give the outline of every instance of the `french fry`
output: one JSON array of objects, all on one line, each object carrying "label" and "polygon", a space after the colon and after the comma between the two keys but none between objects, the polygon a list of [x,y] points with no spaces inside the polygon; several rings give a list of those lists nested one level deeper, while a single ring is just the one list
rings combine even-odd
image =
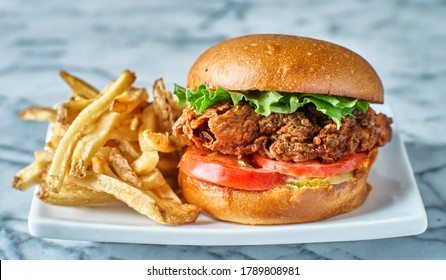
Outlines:
[{"label": "french fry", "polygon": [[122,180],[139,188],[142,187],[142,183],[140,179],[135,172],[131,167],[128,162],[122,155],[117,148],[112,148],[110,154],[110,158],[109,160],[111,165],[113,169],[116,173]]},{"label": "french fry", "polygon": [[195,221],[199,213],[199,209],[195,206],[188,204],[183,204],[159,199],[151,196],[139,189],[127,183],[105,175],[88,172],[86,177],[82,178],[78,178],[70,177],[68,182],[77,185],[94,190],[104,192],[115,196],[118,200],[122,201],[138,212],[162,224],[180,224],[191,223]]},{"label": "french fry", "polygon": [[150,132],[149,130],[145,130],[142,134],[143,137],[148,146],[153,149],[165,153],[169,153],[177,151],[184,147],[185,145],[179,136],[171,135],[163,133]]},{"label": "french fry", "polygon": [[114,178],[118,178],[118,176],[114,173],[109,164],[109,160],[110,154],[112,147],[106,146],[102,147],[101,147],[92,159],[92,170],[97,173],[103,174]]},{"label": "french fry", "polygon": [[57,122],[61,124],[68,125],[70,125],[78,115],[80,112],[80,110],[72,109],[61,104],[62,105],[57,106]]},{"label": "french fry", "polygon": [[144,108],[142,115],[142,122],[143,122],[141,126],[144,130],[147,130],[151,132],[156,132],[157,130],[157,119],[155,116],[155,112],[153,104],[152,104]]},{"label": "french fry", "polygon": [[141,190],[145,192],[148,192],[159,187],[162,187],[165,183],[164,177],[162,173],[156,168],[155,168],[147,174],[140,177],[142,182],[142,185]]},{"label": "french fry", "polygon": [[108,163],[108,161],[101,157],[96,157],[96,156],[92,158],[92,168],[95,173],[103,174],[114,178],[118,179],[118,178],[114,172],[113,172]]},{"label": "french fry", "polygon": [[59,122],[63,124],[71,124],[74,120],[79,114],[80,112],[93,102],[96,99],[81,99],[77,100],[70,100],[67,102],[63,103],[57,107],[57,122]]},{"label": "french fry", "polygon": [[73,206],[83,206],[91,204],[107,203],[117,201],[115,197],[111,195],[106,193],[85,188],[84,186],[80,186],[73,184],[65,183],[63,188],[57,193],[48,190],[44,182],[40,184],[37,194],[37,197],[41,200],[47,203],[56,205]]},{"label": "french fry", "polygon": [[104,146],[99,149],[95,155],[95,157],[99,157],[102,158],[107,161],[109,160],[109,157],[112,147],[108,146]]},{"label": "french fry", "polygon": [[110,136],[110,139],[119,140],[134,141],[138,141],[138,130],[132,130],[131,127],[131,123],[132,119],[125,119],[120,122],[120,123],[112,132]]},{"label": "french fry", "polygon": [[86,108],[89,105],[97,99],[94,98],[90,98],[92,99],[84,99],[74,100],[70,100],[64,103],[63,102],[63,106],[71,109],[79,111],[79,112]]},{"label": "french fry", "polygon": [[41,162],[42,162],[42,165],[47,165],[43,162],[47,162],[51,161],[54,155],[54,154],[52,151],[48,150],[38,150],[34,152],[34,156],[36,161]]},{"label": "french fry", "polygon": [[34,152],[35,161],[21,170],[14,176],[12,185],[15,188],[23,191],[36,184],[40,182],[40,174],[44,167],[48,165],[51,161],[53,156],[52,152],[48,150],[43,150]]},{"label": "french fry", "polygon": [[122,75],[104,92],[99,96],[97,100],[85,108],[72,123],[58,145],[50,168],[46,182],[50,190],[56,192],[60,190],[62,186],[64,177],[71,159],[71,154],[77,142],[83,134],[83,132],[89,124],[96,121],[104,112],[108,110],[109,106],[115,97],[131,86],[135,79],[135,75],[129,71],[124,71]]},{"label": "french fry", "polygon": [[164,178],[164,183],[160,186],[151,190],[152,194],[161,200],[169,201],[178,203],[182,203],[182,202],[179,197],[175,194],[165,179]]},{"label": "french fry", "polygon": [[173,102],[172,94],[166,90],[165,86],[162,79],[155,80],[153,87],[153,96],[154,98],[153,105],[156,117],[158,120],[158,124],[161,132],[171,132],[171,129],[175,121],[175,117],[171,105]]},{"label": "french fry", "polygon": [[63,137],[68,129],[69,125],[63,124],[59,122],[57,122],[53,124],[51,128],[52,131],[51,134],[52,137]]},{"label": "french fry", "polygon": [[142,123],[139,129],[138,134],[138,141],[141,151],[146,152],[152,151],[154,149],[153,148],[149,146],[147,142],[145,140],[143,135],[144,131],[154,132],[156,128],[156,120],[153,105],[149,105],[143,110],[142,117]]},{"label": "french fry", "polygon": [[134,109],[142,104],[146,103],[148,98],[148,94],[146,90],[144,89],[135,89],[137,90],[132,90],[126,91],[115,98],[110,108],[111,113],[112,112],[123,113],[129,113],[133,111]]},{"label": "french fry", "polygon": [[146,152],[143,152],[140,157],[131,163],[132,168],[138,176],[141,176],[149,174],[157,165],[159,160],[159,156],[157,151],[150,151]]},{"label": "french fry", "polygon": [[142,190],[147,193],[150,193],[156,196],[160,199],[168,200],[176,202],[181,203],[180,199],[174,192],[166,181],[163,175],[158,168],[154,168],[150,173],[146,175],[141,177],[143,185]]},{"label": "french fry", "polygon": [[141,115],[139,114],[135,114],[131,120],[130,125],[130,130],[133,131],[138,131],[139,128],[141,124]]},{"label": "french fry", "polygon": [[109,138],[111,132],[115,125],[119,120],[122,116],[120,114],[112,112],[107,112],[100,119],[97,124],[92,124],[95,126],[93,131],[88,134],[78,141],[72,155],[70,175],[78,177],[82,177],[84,176],[94,154],[106,143]]},{"label": "french fry", "polygon": [[157,117],[159,127],[162,132],[170,132],[172,126],[174,122],[171,108],[169,105],[169,101],[166,96],[166,91],[165,86],[162,79],[155,80],[153,87],[153,94],[154,98],[153,105],[156,117]]},{"label": "french fry", "polygon": [[19,112],[18,116],[22,119],[27,120],[36,121],[40,121],[55,122],[57,118],[56,110],[52,108],[49,107],[31,106]]},{"label": "french fry", "polygon": [[59,144],[68,127],[67,125],[62,124],[58,122],[56,122],[52,125],[51,130],[51,138],[45,145],[47,148],[54,152]]},{"label": "french fry", "polygon": [[114,140],[115,143],[117,143],[117,146],[121,153],[127,160],[127,161],[132,162],[141,156],[141,152],[140,148],[136,141],[130,141],[122,139],[118,139],[120,140]]},{"label": "french fry", "polygon": [[73,91],[73,95],[78,96],[89,99],[92,98],[96,98],[99,93],[97,89],[80,79],[64,71],[60,71],[60,75],[65,82],[70,86]]}]

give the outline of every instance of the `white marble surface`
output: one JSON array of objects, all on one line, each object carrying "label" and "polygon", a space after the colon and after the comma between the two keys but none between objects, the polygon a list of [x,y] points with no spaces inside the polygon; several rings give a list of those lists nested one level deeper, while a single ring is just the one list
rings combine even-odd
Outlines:
[{"label": "white marble surface", "polygon": [[[298,1],[285,0],[275,1],[136,1],[58,1],[54,0],[26,1],[1,0],[0,8],[0,259],[446,259],[446,118],[444,113],[446,105],[446,3],[442,1]],[[59,70],[65,69],[100,87],[127,67],[137,72],[139,85],[150,87],[156,78],[163,77],[169,88],[174,82],[183,83],[190,65],[202,51],[220,40],[248,33],[286,33],[320,38],[346,46],[361,54],[373,65],[382,78],[386,93],[386,103],[390,104],[395,112],[397,125],[402,134],[428,214],[429,228],[424,234],[417,236],[354,242],[260,246],[216,247],[119,244],[40,239],[30,236],[27,230],[27,218],[32,192],[19,192],[11,189],[11,179],[16,171],[32,161],[32,152],[42,147],[46,125],[21,121],[16,116],[18,111],[30,105],[51,105],[66,99],[67,88],[58,76]]]}]

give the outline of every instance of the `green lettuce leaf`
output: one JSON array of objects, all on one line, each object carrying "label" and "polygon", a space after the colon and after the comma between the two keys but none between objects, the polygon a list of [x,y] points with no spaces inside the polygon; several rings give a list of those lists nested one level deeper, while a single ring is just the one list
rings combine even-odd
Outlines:
[{"label": "green lettuce leaf", "polygon": [[190,89],[186,89],[176,84],[173,93],[178,97],[180,105],[189,102],[191,107],[195,107],[197,114],[200,114],[207,108],[218,102],[231,99],[234,105],[243,100],[247,101],[254,109],[256,113],[267,116],[273,113],[278,113],[289,114],[293,113],[299,108],[309,103],[313,103],[316,107],[316,109],[331,118],[336,124],[339,129],[342,118],[346,116],[354,117],[353,112],[355,109],[361,112],[365,113],[369,106],[369,102],[344,97],[340,97],[316,94],[303,94],[297,95],[293,93],[266,91],[253,93],[247,92],[229,92],[223,89],[219,88],[215,91],[210,90],[204,85],[200,85],[195,92]]},{"label": "green lettuce leaf", "polygon": [[175,83],[173,93],[177,96],[179,100],[179,104],[184,104],[187,102],[189,102],[191,106],[195,107],[197,114],[201,114],[205,109],[211,106],[216,103],[229,99],[232,96],[225,90],[219,88],[215,91],[208,90],[205,85],[200,85],[195,92],[190,89],[186,89],[176,84]]}]

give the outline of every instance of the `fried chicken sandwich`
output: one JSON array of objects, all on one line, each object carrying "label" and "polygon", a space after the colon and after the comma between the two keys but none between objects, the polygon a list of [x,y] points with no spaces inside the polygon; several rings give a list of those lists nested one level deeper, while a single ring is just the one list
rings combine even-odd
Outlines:
[{"label": "fried chicken sandwich", "polygon": [[179,167],[179,183],[183,194],[189,203],[198,205],[205,214],[220,220],[245,224],[282,224],[310,222],[324,219],[353,210],[365,201],[371,188],[367,183],[367,176],[377,155],[377,149],[390,141],[392,136],[391,119],[371,108],[369,103],[383,103],[383,86],[376,72],[368,62],[352,51],[335,44],[311,38],[273,34],[257,34],[230,39],[219,43],[205,51],[192,66],[187,77],[186,88],[176,84],[174,92],[180,102],[189,104],[173,127],[174,133],[181,136],[188,146],[183,155]]}]

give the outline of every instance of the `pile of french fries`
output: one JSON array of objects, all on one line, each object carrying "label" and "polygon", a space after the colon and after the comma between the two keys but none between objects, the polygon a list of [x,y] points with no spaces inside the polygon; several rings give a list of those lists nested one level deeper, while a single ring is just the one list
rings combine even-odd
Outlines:
[{"label": "pile of french fries", "polygon": [[171,134],[173,122],[181,115],[182,109],[165,88],[162,79],[156,80],[153,89],[153,102],[149,104],[149,95],[146,89],[133,87],[136,76],[126,69],[119,78],[109,84],[101,92],[82,80],[62,70],[61,76],[72,90],[70,99],[56,108],[44,107],[30,107],[19,113],[20,117],[27,120],[52,122],[51,138],[46,144],[46,148],[35,152],[35,161],[17,173],[13,181],[13,186],[19,190],[25,190],[34,185],[39,184],[37,195],[44,202],[57,205],[80,206],[92,204],[112,202],[118,200],[123,202],[138,212],[162,224],[182,224],[195,222],[200,211],[196,206],[184,203],[176,194],[177,168],[180,152],[184,145],[180,138]]}]

